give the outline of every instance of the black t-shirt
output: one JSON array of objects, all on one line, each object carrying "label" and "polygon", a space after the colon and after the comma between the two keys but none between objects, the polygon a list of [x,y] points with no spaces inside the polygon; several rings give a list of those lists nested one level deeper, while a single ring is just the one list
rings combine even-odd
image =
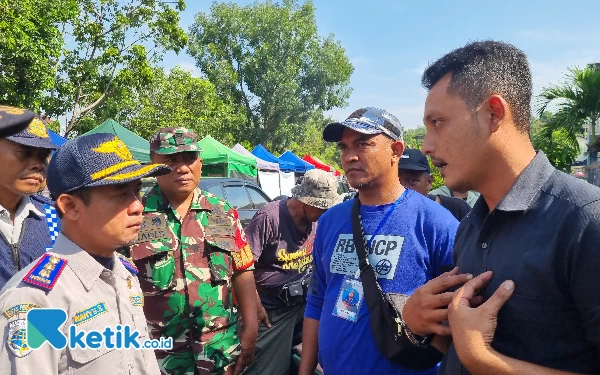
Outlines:
[{"label": "black t-shirt", "polygon": [[[438,195],[440,201],[440,205],[448,210],[458,221],[462,221],[463,218],[471,211],[471,207],[463,199],[444,196],[442,195]],[[436,196],[431,194],[427,196],[432,200],[436,201]]]},{"label": "black t-shirt", "polygon": [[278,293],[285,284],[299,279],[307,273],[312,263],[312,245],[314,237],[314,225],[306,231],[300,230],[295,223],[293,218],[287,207],[287,199],[269,203],[259,210],[245,229],[245,234],[255,259],[255,267],[254,274],[257,288],[262,303],[265,308],[276,308],[282,306],[282,301],[273,295]]}]

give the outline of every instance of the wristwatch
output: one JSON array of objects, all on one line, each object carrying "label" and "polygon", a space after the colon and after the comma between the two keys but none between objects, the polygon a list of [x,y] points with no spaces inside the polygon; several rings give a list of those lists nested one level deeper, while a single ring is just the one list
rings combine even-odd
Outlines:
[{"label": "wristwatch", "polygon": [[405,322],[400,314],[399,318],[399,322],[405,335],[412,344],[416,346],[424,348],[424,347],[428,347],[432,340],[435,334],[431,334],[424,337],[416,335],[409,329]]}]

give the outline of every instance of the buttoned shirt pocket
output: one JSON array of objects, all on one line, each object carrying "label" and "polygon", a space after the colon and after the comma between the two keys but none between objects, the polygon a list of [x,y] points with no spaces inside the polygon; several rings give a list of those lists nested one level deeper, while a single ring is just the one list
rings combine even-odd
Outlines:
[{"label": "buttoned shirt pocket", "polygon": [[[115,350],[116,339],[114,335],[112,337],[112,348],[106,347],[103,333],[107,327],[112,327],[115,332],[117,323],[106,309],[105,305],[99,303],[91,307],[79,311],[71,318],[69,323],[74,324],[78,332],[84,331],[87,337],[93,331],[97,332],[97,337],[99,334],[102,340],[98,348],[94,349],[87,347],[87,340],[80,339],[86,345],[85,349],[78,345],[74,348],[67,347],[69,374],[75,375],[84,374],[109,373],[114,375],[127,373],[125,364],[121,363],[122,359],[119,350]],[[78,342],[75,338],[70,338],[71,342]]]}]

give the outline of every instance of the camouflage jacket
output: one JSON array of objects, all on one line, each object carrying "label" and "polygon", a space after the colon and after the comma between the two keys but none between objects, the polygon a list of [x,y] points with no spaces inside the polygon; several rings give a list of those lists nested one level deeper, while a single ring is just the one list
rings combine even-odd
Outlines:
[{"label": "camouflage jacket", "polygon": [[[211,194],[195,189],[189,213],[183,218],[171,206],[157,184],[144,198],[144,220],[137,242],[131,249],[131,255],[140,272],[138,276],[145,298],[144,310],[153,338],[187,336],[185,327],[191,324],[202,337],[189,337],[190,340],[208,340],[222,330],[226,330],[237,322],[236,309],[233,302],[231,278],[234,273],[244,270],[252,270],[254,266],[253,256],[247,243],[236,210],[223,200]],[[178,344],[185,345],[174,341],[175,351]],[[191,316],[196,322],[189,322]]]}]

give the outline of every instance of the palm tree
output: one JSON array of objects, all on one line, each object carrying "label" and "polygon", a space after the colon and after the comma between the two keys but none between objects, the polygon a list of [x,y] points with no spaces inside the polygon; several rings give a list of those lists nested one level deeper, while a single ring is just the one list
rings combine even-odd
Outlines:
[{"label": "palm tree", "polygon": [[588,123],[590,127],[588,151],[588,165],[596,159],[596,155],[600,148],[600,144],[596,137],[596,130],[600,117],[600,64],[594,64],[582,69],[576,68],[570,69],[565,81],[561,86],[554,85],[543,89],[539,96],[539,102],[537,108],[538,116],[542,116],[549,106],[558,110],[546,125],[550,133],[554,130],[562,130],[569,141],[573,146],[577,145],[577,136],[583,134],[583,126]]}]

